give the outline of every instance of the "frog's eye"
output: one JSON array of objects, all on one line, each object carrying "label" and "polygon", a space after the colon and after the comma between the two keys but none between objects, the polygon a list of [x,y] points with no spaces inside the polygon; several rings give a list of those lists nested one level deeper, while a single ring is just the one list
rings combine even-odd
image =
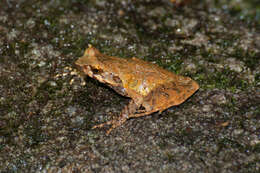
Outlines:
[{"label": "frog's eye", "polygon": [[91,72],[92,70],[93,74],[100,74],[104,71],[103,70],[91,67]]}]

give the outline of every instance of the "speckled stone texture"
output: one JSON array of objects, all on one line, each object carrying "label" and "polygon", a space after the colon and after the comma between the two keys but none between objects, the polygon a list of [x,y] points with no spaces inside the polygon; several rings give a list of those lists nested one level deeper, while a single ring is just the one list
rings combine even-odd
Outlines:
[{"label": "speckled stone texture", "polygon": [[[19,1],[11,0],[1,0],[0,5],[0,173],[33,172],[116,172],[234,172],[239,173],[260,171],[260,45],[259,1],[255,0],[186,1],[177,5],[168,0],[142,0],[138,1],[118,0],[79,1],[59,0],[44,1],[36,0]],[[91,130],[93,126],[109,120],[119,115],[120,111],[130,101],[95,80],[77,75],[75,62],[83,53],[88,44],[92,44],[102,52],[111,56],[130,57],[135,56],[151,62],[180,75],[188,76],[198,82],[201,88],[189,99],[179,106],[169,108],[161,114],[156,113],[142,118],[130,119],[122,126],[112,131],[110,135],[106,136],[106,128]]]}]

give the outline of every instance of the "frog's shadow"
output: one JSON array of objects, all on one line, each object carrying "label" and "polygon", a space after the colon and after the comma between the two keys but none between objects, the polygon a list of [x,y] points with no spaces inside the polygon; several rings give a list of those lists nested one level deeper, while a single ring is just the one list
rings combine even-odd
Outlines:
[{"label": "frog's shadow", "polygon": [[92,87],[95,87],[95,90],[103,89],[110,92],[112,95],[111,94],[112,98],[117,97],[119,97],[122,101],[127,102],[128,102],[132,99],[131,98],[124,96],[118,93],[106,84],[104,83],[102,83],[95,79],[88,76],[84,77],[84,78],[87,84],[89,81],[89,85],[92,85]]}]

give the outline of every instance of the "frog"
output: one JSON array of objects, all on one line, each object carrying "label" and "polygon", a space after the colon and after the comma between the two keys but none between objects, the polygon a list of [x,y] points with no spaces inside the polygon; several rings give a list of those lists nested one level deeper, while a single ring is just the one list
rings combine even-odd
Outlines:
[{"label": "frog", "polygon": [[109,135],[111,131],[125,123],[128,119],[133,118],[142,117],[157,112],[161,113],[170,107],[179,105],[182,103],[195,93],[199,88],[198,83],[189,77],[178,75],[155,64],[135,57],[129,58],[122,58],[114,56],[110,56],[102,53],[97,49],[91,45],[85,50],[83,57],[82,55],[75,63],[80,70],[84,74],[108,86],[121,95],[130,98],[129,104],[125,106],[118,117],[104,123],[93,126],[93,129],[100,128],[107,126],[111,127],[105,132]]}]

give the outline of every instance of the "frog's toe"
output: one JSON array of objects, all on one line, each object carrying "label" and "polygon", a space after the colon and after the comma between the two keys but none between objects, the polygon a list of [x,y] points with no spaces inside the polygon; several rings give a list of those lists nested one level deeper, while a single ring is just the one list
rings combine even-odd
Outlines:
[{"label": "frog's toe", "polygon": [[115,121],[111,123],[112,125],[112,126],[108,131],[107,129],[106,133],[108,136],[112,130],[122,125],[125,121],[123,121],[117,120],[119,121]]},{"label": "frog's toe", "polygon": [[105,123],[101,123],[103,124],[99,124],[92,127],[92,129],[101,128],[107,124]]},{"label": "frog's toe", "polygon": [[110,129],[106,131],[106,135],[109,135],[112,130],[115,128],[111,127]]},{"label": "frog's toe", "polygon": [[107,122],[96,125],[92,127],[92,129],[101,128],[102,128],[106,125],[110,125],[113,124],[113,120],[109,121],[107,121]]},{"label": "frog's toe", "polygon": [[113,124],[112,127],[108,128],[110,129],[106,131],[106,134],[109,135],[112,130],[118,126],[113,125],[115,124],[114,120],[112,120],[101,124],[100,124],[93,126],[92,129],[101,128],[105,127],[104,126]]},{"label": "frog's toe", "polygon": [[104,123],[93,126],[92,129],[98,128],[102,128],[107,125],[113,125],[108,129],[110,130],[107,130],[106,134],[108,135],[112,130],[122,125],[127,119],[125,118],[118,118],[120,119],[108,121]]}]

